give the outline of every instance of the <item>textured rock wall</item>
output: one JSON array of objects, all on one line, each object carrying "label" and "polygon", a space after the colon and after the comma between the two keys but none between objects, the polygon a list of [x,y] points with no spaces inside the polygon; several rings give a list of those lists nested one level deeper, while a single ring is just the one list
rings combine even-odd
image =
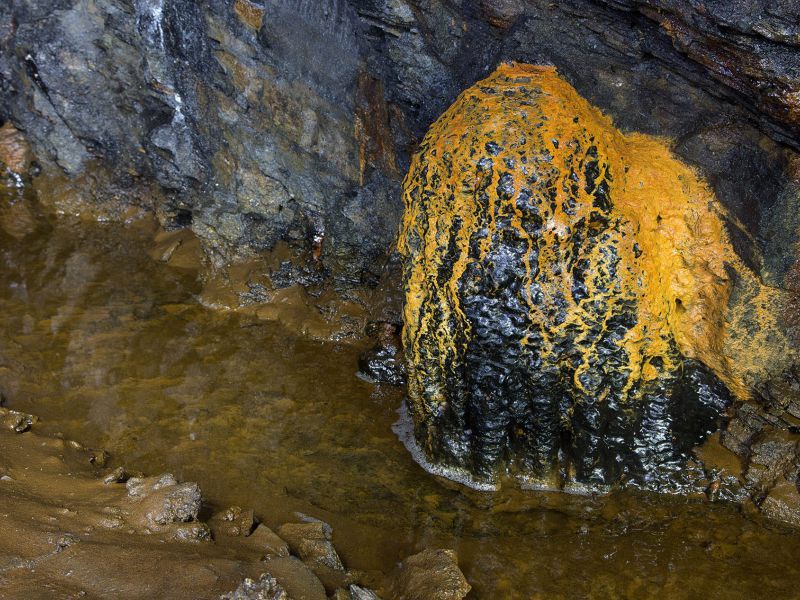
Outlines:
[{"label": "textured rock wall", "polygon": [[0,6],[0,118],[9,119],[29,137],[46,174],[82,179],[79,187],[63,186],[62,210],[86,211],[86,204],[110,212],[123,201],[154,207],[166,223],[192,226],[217,264],[270,248],[281,238],[311,250],[314,238],[323,240],[323,262],[339,277],[349,281],[373,280],[400,221],[398,182],[413,149],[431,123],[461,91],[506,59],[553,65],[591,102],[612,113],[622,127],[676,138],[678,153],[700,167],[745,227],[740,252],[759,262],[765,215],[786,186],[784,151],[773,140],[797,147],[798,23],[790,0],[689,3],[683,0],[572,0],[556,3],[539,0],[466,1],[458,0],[226,0],[218,3],[180,0],[12,0]]}]

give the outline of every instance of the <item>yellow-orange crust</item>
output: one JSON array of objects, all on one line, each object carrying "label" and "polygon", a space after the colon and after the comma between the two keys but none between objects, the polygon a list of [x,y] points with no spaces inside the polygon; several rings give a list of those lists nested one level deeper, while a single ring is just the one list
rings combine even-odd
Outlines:
[{"label": "yellow-orange crust", "polygon": [[[704,363],[740,398],[748,395],[741,368],[725,352],[726,313],[732,289],[732,271],[754,279],[735,254],[726,231],[725,212],[706,183],[691,168],[673,156],[666,141],[638,133],[625,134],[615,128],[610,118],[588,103],[553,68],[512,63],[503,65],[487,78],[465,91],[431,128],[414,159],[404,183],[405,212],[398,248],[406,259],[405,349],[411,366],[409,395],[413,401],[430,382],[422,381],[413,366],[436,356],[442,370],[471,336],[471,323],[462,310],[460,280],[471,262],[485,261],[500,226],[513,228],[526,242],[524,299],[532,322],[543,332],[538,350],[545,359],[567,330],[575,333],[575,344],[583,348],[582,363],[575,371],[575,387],[582,389],[581,373],[599,363],[586,321],[601,312],[608,319],[634,302],[637,321],[618,342],[628,358],[626,392],[676,366],[676,352]],[[573,247],[569,236],[578,223],[589,231],[598,217],[603,217],[603,242]],[[534,236],[524,224],[518,195],[526,189],[542,223]],[[583,259],[588,268],[585,296],[575,301],[573,291],[574,277],[567,266]],[[493,163],[507,166],[486,171],[479,164],[491,141]],[[509,194],[488,193],[488,207],[477,202],[478,190],[495,190],[509,187]],[[567,303],[565,317],[550,309],[556,300]],[[598,186],[603,186],[608,207],[598,207]],[[440,350],[434,354],[422,347],[434,338]],[[609,272],[608,248],[616,254],[614,273]],[[436,401],[425,408],[436,410]]]}]

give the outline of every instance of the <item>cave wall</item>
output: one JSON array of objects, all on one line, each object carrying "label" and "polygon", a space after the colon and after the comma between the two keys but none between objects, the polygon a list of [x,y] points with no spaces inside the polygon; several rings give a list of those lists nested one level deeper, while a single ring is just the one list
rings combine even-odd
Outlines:
[{"label": "cave wall", "polygon": [[281,238],[310,248],[314,237],[323,238],[323,258],[333,274],[350,282],[375,280],[380,258],[392,244],[400,218],[399,183],[413,149],[427,129],[460,92],[505,60],[552,64],[591,102],[609,112],[621,128],[672,137],[677,154],[698,166],[742,225],[740,252],[760,266],[767,248],[772,269],[784,277],[793,262],[785,231],[781,248],[768,248],[763,232],[780,222],[768,212],[787,203],[787,147],[798,148],[800,75],[796,59],[800,29],[790,0],[691,3],[686,0],[486,0],[479,2],[432,0],[286,0],[203,2],[180,0],[11,0],[0,7],[0,117],[11,120],[31,141],[45,172],[73,179],[83,177],[80,199],[96,206],[132,202],[154,207],[165,223],[192,226],[217,264],[270,248]]}]

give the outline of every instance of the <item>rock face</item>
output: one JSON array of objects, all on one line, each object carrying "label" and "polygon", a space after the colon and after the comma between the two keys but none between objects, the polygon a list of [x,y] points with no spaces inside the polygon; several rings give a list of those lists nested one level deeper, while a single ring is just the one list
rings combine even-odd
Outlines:
[{"label": "rock face", "polygon": [[[753,290],[756,306],[774,304],[775,291],[763,288],[736,255],[726,233],[721,204],[692,170],[673,158],[661,142],[638,134],[622,135],[550,68],[509,63],[462,94],[429,131],[416,156],[404,185],[406,210],[399,248],[405,259],[406,298],[404,344],[409,361],[409,399],[417,438],[430,461],[490,480],[504,467],[551,486],[571,482],[609,485],[624,476],[657,488],[669,484],[695,445],[718,426],[717,419],[728,404],[728,391],[747,397],[747,351],[736,352],[732,315],[742,311],[734,292],[737,281]],[[757,326],[769,329],[769,318],[762,317]]]},{"label": "rock face", "polygon": [[[590,101],[613,114],[621,126],[680,139],[677,150],[717,180],[721,199],[742,219],[753,239],[760,240],[761,216],[781,191],[781,152],[759,130],[797,148],[798,120],[798,26],[792,0],[710,0],[701,6],[686,0],[513,0],[472,2],[435,0],[226,0],[222,2],[179,0],[12,0],[0,6],[0,121],[9,120],[26,135],[45,171],[41,186],[52,197],[53,177],[71,181],[54,200],[61,210],[121,213],[120,204],[140,204],[154,209],[166,225],[193,228],[216,265],[270,249],[280,239],[320,253],[331,274],[348,283],[373,282],[401,218],[398,183],[411,151],[426,129],[458,94],[505,59],[553,65]],[[754,192],[767,189],[769,198],[753,203]]]}]

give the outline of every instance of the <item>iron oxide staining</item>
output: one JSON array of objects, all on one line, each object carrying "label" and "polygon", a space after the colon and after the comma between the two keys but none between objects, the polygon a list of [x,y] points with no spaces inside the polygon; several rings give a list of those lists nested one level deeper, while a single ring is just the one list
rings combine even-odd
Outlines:
[{"label": "iron oxide staining", "polygon": [[405,215],[398,248],[404,257],[406,293],[404,347],[408,360],[409,405],[417,441],[430,464],[468,472],[479,481],[494,482],[508,473],[529,483],[551,487],[607,485],[626,480],[655,490],[681,487],[690,450],[716,428],[731,395],[747,395],[742,375],[724,351],[726,313],[732,287],[730,272],[743,270],[727,239],[722,211],[711,191],[692,169],[675,159],[664,142],[644,135],[621,133],[551,68],[509,63],[463,93],[431,128],[415,156],[404,186]]}]

